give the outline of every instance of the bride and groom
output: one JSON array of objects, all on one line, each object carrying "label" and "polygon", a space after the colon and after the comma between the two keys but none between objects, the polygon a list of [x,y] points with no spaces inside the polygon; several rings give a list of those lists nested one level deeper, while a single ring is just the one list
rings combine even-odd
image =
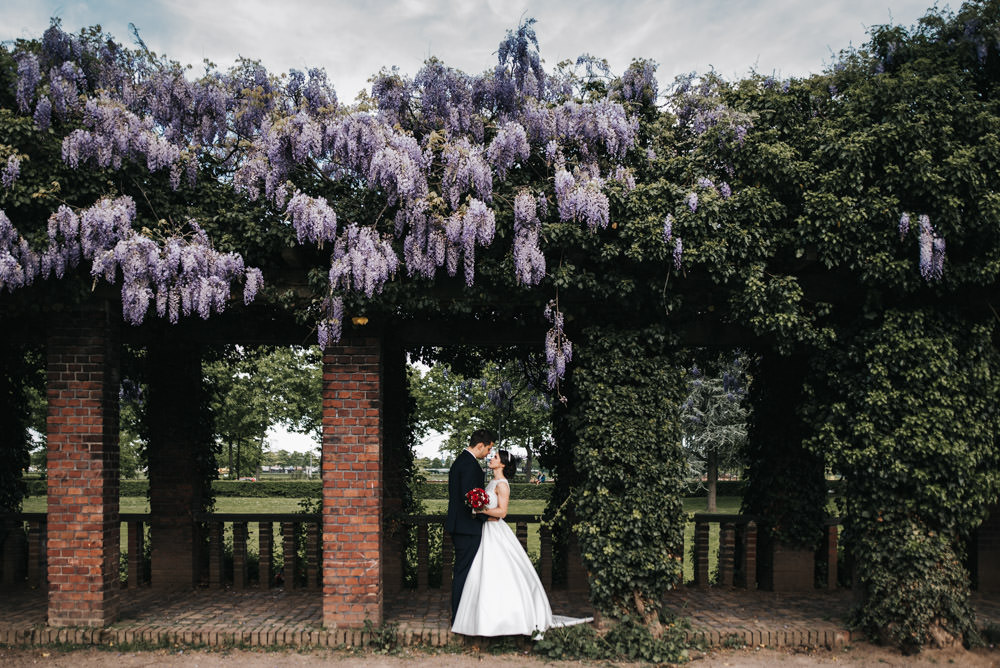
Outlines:
[{"label": "bride and groom", "polygon": [[474,513],[464,506],[466,495],[471,489],[484,488],[485,477],[478,460],[488,456],[494,448],[496,437],[491,431],[482,429],[471,434],[469,447],[456,457],[449,472],[449,500],[445,528],[452,536],[455,554],[452,597],[452,631],[465,635],[485,636],[526,635],[537,636],[549,628],[591,621],[593,619],[553,616],[547,596],[534,568],[517,538],[503,519],[506,515],[510,496],[509,479],[513,474],[518,460],[502,449],[487,462],[494,478],[485,488],[489,501],[486,508]]}]

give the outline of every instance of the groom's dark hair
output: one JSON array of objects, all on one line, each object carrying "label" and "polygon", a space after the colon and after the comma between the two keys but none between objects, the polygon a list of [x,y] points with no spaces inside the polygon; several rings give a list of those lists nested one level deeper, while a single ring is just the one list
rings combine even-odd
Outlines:
[{"label": "groom's dark hair", "polygon": [[469,441],[469,447],[471,448],[476,446],[477,444],[482,443],[486,444],[493,443],[497,440],[496,434],[490,430],[486,429],[476,429],[471,435]]}]

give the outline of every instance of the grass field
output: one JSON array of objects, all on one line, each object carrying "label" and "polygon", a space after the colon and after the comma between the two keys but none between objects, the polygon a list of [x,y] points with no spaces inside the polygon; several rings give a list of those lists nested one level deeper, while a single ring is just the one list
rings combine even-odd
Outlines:
[{"label": "grass field", "polygon": [[[216,499],[215,513],[292,513],[300,511],[299,499],[285,498],[220,497]],[[509,513],[539,515],[543,513],[547,502],[543,500],[513,500],[510,504]],[[687,523],[685,529],[684,582],[693,581],[693,561],[691,554],[693,543],[694,523]],[[145,497],[121,497],[120,502],[120,513],[149,513],[149,503]],[[740,497],[718,497],[717,504],[719,513],[738,513],[741,501]],[[25,498],[22,512],[45,512],[47,500],[43,495]],[[428,514],[445,514],[448,502],[442,499],[423,500],[424,511]],[[710,571],[716,569],[718,550],[718,536],[717,525],[713,525],[710,535]],[[683,509],[689,516],[705,509],[705,498],[684,498]],[[537,555],[540,550],[538,526],[533,524],[528,528],[528,552]],[[249,540],[251,545],[256,545],[256,524],[251,524]],[[280,527],[275,526],[276,549],[280,551]],[[122,531],[122,549],[126,548],[126,533]]]}]

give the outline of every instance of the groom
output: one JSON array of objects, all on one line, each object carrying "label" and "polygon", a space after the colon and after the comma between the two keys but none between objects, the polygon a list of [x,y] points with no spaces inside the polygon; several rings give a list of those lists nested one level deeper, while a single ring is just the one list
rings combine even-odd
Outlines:
[{"label": "groom", "polygon": [[448,506],[445,530],[451,534],[454,547],[454,560],[452,602],[452,623],[454,621],[467,577],[481,540],[483,515],[474,515],[465,505],[465,495],[471,489],[484,487],[484,473],[478,461],[490,453],[496,441],[496,435],[487,429],[478,429],[471,434],[468,447],[456,457],[449,471],[449,485]]}]

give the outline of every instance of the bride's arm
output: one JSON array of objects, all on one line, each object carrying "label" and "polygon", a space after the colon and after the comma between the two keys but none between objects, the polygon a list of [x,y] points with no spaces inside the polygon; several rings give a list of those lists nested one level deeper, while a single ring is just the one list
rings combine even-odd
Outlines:
[{"label": "bride's arm", "polygon": [[490,519],[502,519],[507,515],[510,491],[509,484],[497,484],[494,490],[497,495],[497,507],[495,508],[481,510],[480,512],[489,516]]}]

